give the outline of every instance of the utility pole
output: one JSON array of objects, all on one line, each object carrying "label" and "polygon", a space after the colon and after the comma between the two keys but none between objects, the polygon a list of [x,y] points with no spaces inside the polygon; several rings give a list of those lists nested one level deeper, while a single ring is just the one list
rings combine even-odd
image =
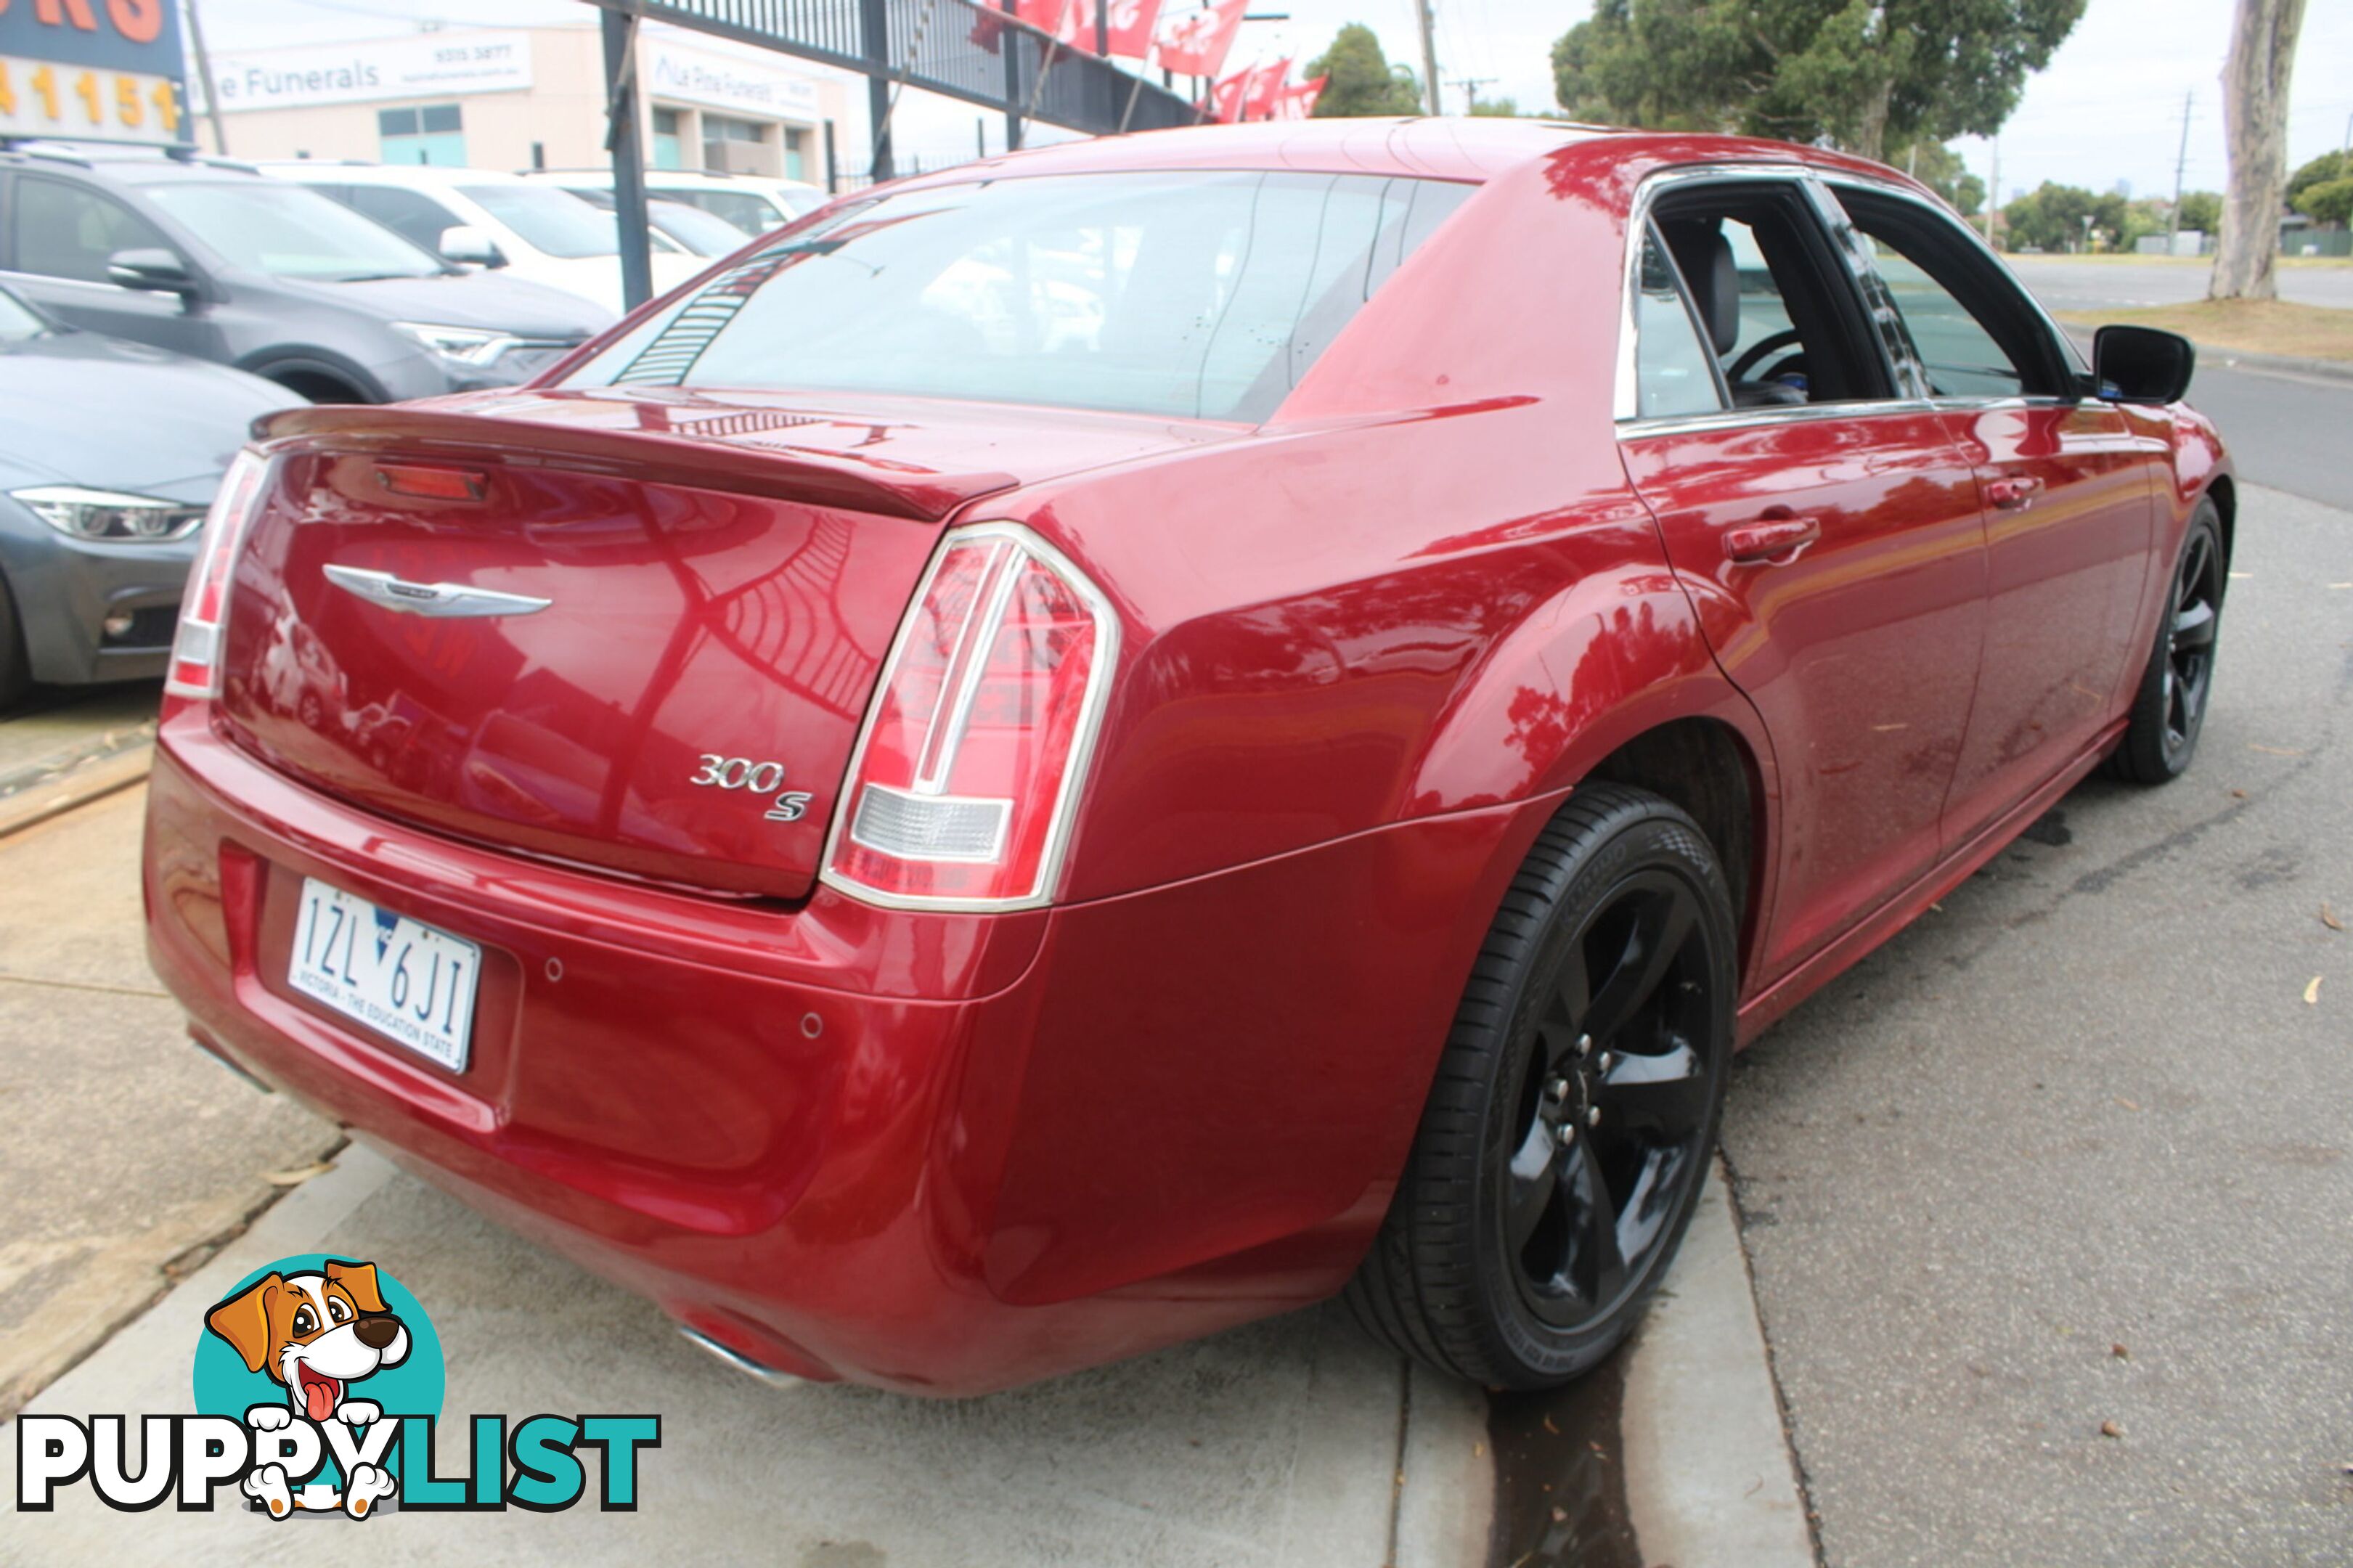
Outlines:
[{"label": "utility pole", "polygon": [[1434,46],[1434,26],[1430,0],[1416,0],[1423,61],[1425,69],[1424,78],[1429,113],[1433,116],[1441,115],[1440,88]]},{"label": "utility pole", "polygon": [[2194,94],[2193,90],[2186,91],[2182,118],[2182,127],[2171,216],[2168,220],[2168,255],[2173,254],[2174,241],[2179,230],[2180,208],[2184,194],[2187,151]]},{"label": "utility pole", "polygon": [[[185,13],[188,20],[190,41],[206,101],[207,115],[215,136],[216,155],[226,156],[227,153],[218,95],[216,91],[208,52],[201,27],[196,0],[185,0]],[[195,139],[192,133],[189,139],[193,143]]]},{"label": "utility pole", "polygon": [[1456,79],[1453,84],[1464,89],[1466,96],[1466,113],[1475,112],[1477,100],[1476,91],[1477,86],[1495,84],[1500,79]]}]

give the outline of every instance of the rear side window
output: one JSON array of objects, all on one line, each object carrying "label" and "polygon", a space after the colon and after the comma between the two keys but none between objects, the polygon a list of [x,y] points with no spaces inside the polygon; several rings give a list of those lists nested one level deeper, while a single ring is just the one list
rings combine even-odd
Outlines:
[{"label": "rear side window", "polygon": [[155,247],[175,249],[153,226],[120,203],[101,194],[66,183],[32,176],[18,178],[14,205],[15,266],[20,271],[58,278],[106,283],[108,257],[121,249]]},{"label": "rear side window", "polygon": [[417,246],[438,253],[441,236],[447,229],[464,223],[453,211],[422,193],[398,187],[353,184],[343,197],[353,209],[396,231]]},{"label": "rear side window", "polygon": [[1068,175],[997,180],[874,197],[774,243],[616,342],[570,378],[574,387],[619,384],[892,393],[1257,422],[1266,418],[1395,268],[1471,194],[1471,186],[1416,179],[1287,173],[1224,172]]},{"label": "rear side window", "polygon": [[1720,411],[1723,402],[1713,356],[1681,288],[1673,263],[1654,229],[1646,234],[1641,258],[1637,300],[1638,416],[1651,418]]}]

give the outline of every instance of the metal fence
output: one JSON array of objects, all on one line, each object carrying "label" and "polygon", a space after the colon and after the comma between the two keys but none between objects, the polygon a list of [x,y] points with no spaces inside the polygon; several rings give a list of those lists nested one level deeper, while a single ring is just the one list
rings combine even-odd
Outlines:
[{"label": "metal fence", "polygon": [[1014,121],[1036,119],[1090,134],[1196,123],[1200,111],[1187,99],[1092,54],[1071,50],[1005,11],[970,0],[589,0],[603,8],[764,47],[866,75],[872,80],[934,92],[1007,112]]}]

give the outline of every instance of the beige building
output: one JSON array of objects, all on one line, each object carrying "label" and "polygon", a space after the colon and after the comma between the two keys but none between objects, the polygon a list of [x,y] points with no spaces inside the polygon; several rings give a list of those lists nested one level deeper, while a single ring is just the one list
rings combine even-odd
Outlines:
[{"label": "beige building", "polygon": [[[604,78],[600,31],[593,19],[577,24],[518,29],[448,28],[378,39],[217,53],[213,63],[230,156],[258,159],[309,158],[433,163],[493,169],[606,167]],[[785,57],[649,23],[638,41],[641,146],[654,167],[753,174],[826,184],[825,127],[834,122],[844,173],[863,169],[866,135],[862,79]]]}]

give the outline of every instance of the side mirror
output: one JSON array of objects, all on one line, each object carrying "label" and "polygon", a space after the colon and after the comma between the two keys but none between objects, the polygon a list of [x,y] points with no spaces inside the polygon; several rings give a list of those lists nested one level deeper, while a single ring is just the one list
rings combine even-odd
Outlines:
[{"label": "side mirror", "polygon": [[444,258],[454,263],[470,264],[493,268],[507,266],[507,259],[489,234],[471,225],[459,225],[444,229],[438,238],[437,247]]},{"label": "side mirror", "polygon": [[111,253],[106,265],[109,280],[122,288],[191,295],[197,291],[197,282],[183,259],[172,251],[162,247],[136,247]]},{"label": "side mirror", "polygon": [[2108,400],[2131,404],[2165,405],[2179,402],[2185,395],[2194,373],[2195,351],[2190,341],[2169,331],[2137,326],[2109,325],[2096,330],[2094,344],[2094,377],[2100,396]]}]

